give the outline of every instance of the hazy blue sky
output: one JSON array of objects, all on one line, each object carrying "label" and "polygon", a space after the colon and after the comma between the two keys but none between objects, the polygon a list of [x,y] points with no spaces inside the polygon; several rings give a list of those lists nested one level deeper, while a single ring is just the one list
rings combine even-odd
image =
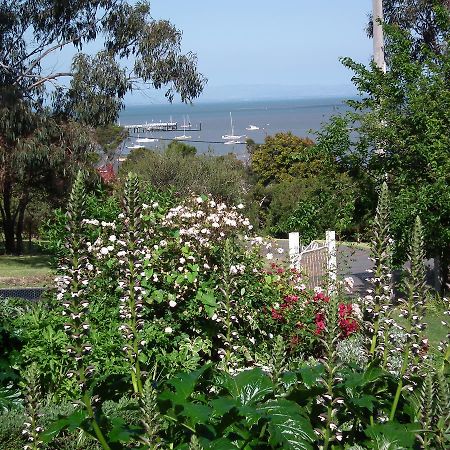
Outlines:
[{"label": "hazy blue sky", "polygon": [[[353,92],[350,72],[341,65],[339,58],[347,55],[360,62],[368,63],[372,52],[372,43],[364,32],[372,2],[368,0],[282,0],[277,2],[272,0],[227,0],[223,1],[205,0],[151,0],[152,16],[156,19],[168,19],[183,32],[183,51],[197,52],[199,70],[210,80],[200,100],[260,98],[267,97],[287,98],[323,95],[348,95]],[[145,93],[139,92],[127,97],[127,104],[164,101],[163,96],[156,92]],[[67,49],[52,56],[48,62],[55,69],[67,69],[73,52]],[[98,50],[94,44],[83,50]]]},{"label": "hazy blue sky", "polygon": [[[234,88],[241,91],[236,85],[256,85],[253,89],[258,91],[260,85],[266,85],[269,90],[276,90],[278,86],[290,86],[292,91],[299,92],[299,86],[306,86],[305,93],[316,86],[327,86],[330,92],[351,83],[351,73],[340,64],[339,57],[348,56],[365,63],[369,61],[372,50],[372,42],[367,37],[364,30],[372,2],[368,0],[283,0],[276,2],[272,0],[229,0],[221,2],[212,0],[176,1],[152,0],[152,17],[168,19],[183,31],[183,49],[197,52],[199,69],[210,80],[204,97],[220,95],[221,89],[226,93]],[[284,92],[290,89],[280,89]]]}]

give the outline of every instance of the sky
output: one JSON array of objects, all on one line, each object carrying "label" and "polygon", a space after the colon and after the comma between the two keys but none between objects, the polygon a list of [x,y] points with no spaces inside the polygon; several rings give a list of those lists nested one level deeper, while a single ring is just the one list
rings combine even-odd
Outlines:
[{"label": "sky", "polygon": [[271,95],[278,91],[281,95],[332,95],[351,90],[351,72],[338,61],[340,57],[349,56],[359,62],[368,63],[372,52],[372,43],[365,33],[365,29],[372,4],[371,0],[283,0],[278,2],[271,0],[227,0],[222,2],[211,0],[174,1],[152,0],[151,12],[154,19],[168,19],[183,32],[183,50],[196,52],[199,70],[210,80],[203,95],[204,99],[234,95],[238,96]]},{"label": "sky", "polygon": [[[197,54],[199,70],[209,81],[202,95],[197,101],[233,100],[273,98],[294,98],[350,95],[355,92],[351,80],[352,73],[340,63],[339,58],[348,56],[359,62],[369,63],[372,52],[372,43],[365,33],[365,29],[372,4],[370,0],[238,0],[216,1],[212,0],[150,0],[152,18],[169,20],[183,33],[182,44],[183,52],[191,51]],[[166,102],[162,93],[154,92],[147,93],[137,92],[126,96],[126,104]],[[58,69],[67,68],[72,55],[68,49],[48,61]]]}]

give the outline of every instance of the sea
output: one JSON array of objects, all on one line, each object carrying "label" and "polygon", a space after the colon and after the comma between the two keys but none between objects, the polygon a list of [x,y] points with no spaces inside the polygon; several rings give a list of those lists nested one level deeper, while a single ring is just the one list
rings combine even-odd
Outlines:
[{"label": "sea", "polygon": [[[121,113],[119,119],[121,125],[125,125],[166,122],[177,122],[180,131],[157,131],[142,133],[137,133],[130,129],[130,136],[125,143],[123,154],[129,153],[132,147],[138,145],[136,138],[158,138],[158,142],[138,144],[150,148],[164,149],[175,137],[182,135],[190,137],[182,141],[196,147],[199,154],[209,152],[219,155],[234,153],[240,158],[246,158],[246,139],[250,138],[257,143],[263,143],[266,136],[281,132],[291,132],[296,135],[314,139],[316,130],[320,129],[322,124],[328,121],[330,117],[346,110],[345,99],[336,97],[277,100],[232,101],[211,103],[201,102],[192,105],[178,104],[155,104],[127,106]],[[234,135],[240,136],[238,143],[226,144],[222,136],[231,134],[231,120],[233,124]]]}]

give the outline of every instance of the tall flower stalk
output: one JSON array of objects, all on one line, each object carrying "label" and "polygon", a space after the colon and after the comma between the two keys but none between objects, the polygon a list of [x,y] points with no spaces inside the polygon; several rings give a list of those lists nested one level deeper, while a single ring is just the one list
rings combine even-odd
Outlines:
[{"label": "tall flower stalk", "polygon": [[331,449],[334,441],[340,441],[342,438],[342,432],[338,427],[337,411],[341,400],[334,395],[334,385],[342,380],[337,373],[339,366],[337,359],[337,344],[341,330],[338,323],[338,317],[339,303],[336,295],[331,295],[329,304],[326,310],[326,324],[325,335],[323,341],[325,352],[323,360],[321,361],[325,368],[325,372],[322,378],[323,384],[326,389],[325,394],[318,398],[318,402],[322,404],[326,409],[325,413],[320,415],[321,420],[324,421],[324,426],[321,432],[323,439],[323,450]]},{"label": "tall flower stalk", "polygon": [[421,360],[425,357],[428,346],[428,340],[424,338],[424,334],[425,326],[424,319],[426,295],[426,275],[424,261],[425,256],[424,253],[423,228],[419,217],[417,217],[415,222],[411,241],[409,258],[410,260],[410,267],[408,271],[408,276],[405,286],[406,299],[402,303],[401,315],[407,319],[405,327],[406,335],[406,343],[403,350],[402,363],[399,375],[399,380],[390,415],[390,420],[394,419],[400,396],[403,388],[404,378],[407,373],[412,374],[416,374],[419,370]]},{"label": "tall flower stalk", "polygon": [[34,362],[28,369],[25,375],[25,409],[26,419],[22,433],[27,440],[27,444],[24,446],[24,450],[38,450],[43,447],[41,446],[42,442],[39,435],[43,430],[39,423],[39,416],[40,400],[41,394],[36,365]]},{"label": "tall flower stalk", "polygon": [[89,378],[93,375],[94,367],[85,363],[92,350],[92,346],[89,342],[89,333],[90,327],[88,315],[89,305],[88,289],[90,275],[90,265],[87,253],[87,248],[82,230],[83,222],[85,215],[85,201],[86,197],[83,174],[79,170],[70,195],[66,216],[68,236],[65,245],[68,254],[62,259],[59,269],[63,274],[57,278],[58,298],[64,307],[63,314],[67,319],[64,328],[71,343],[67,350],[68,354],[75,360],[75,368],[67,373],[68,378],[76,378],[80,392],[81,402],[86,410],[97,438],[105,450],[109,450],[110,448],[96,420],[94,408],[95,400],[90,396],[87,383]]},{"label": "tall flower stalk", "polygon": [[125,183],[124,200],[123,225],[120,238],[118,242],[122,249],[118,252],[120,275],[119,286],[121,290],[120,307],[119,305],[121,324],[119,328],[124,341],[123,350],[129,362],[131,369],[131,375],[134,392],[142,397],[143,392],[142,374],[139,359],[140,347],[145,344],[140,338],[140,332],[143,328],[144,298],[145,292],[140,283],[143,266],[143,240],[141,234],[141,217],[142,205],[140,201],[139,184],[138,178],[134,174],[129,174]]},{"label": "tall flower stalk", "polygon": [[[383,330],[383,325],[385,325],[385,317],[391,307],[392,288],[391,284],[392,241],[390,236],[389,221],[389,194],[387,184],[383,182],[378,203],[374,225],[374,233],[372,241],[372,251],[371,255],[374,262],[374,267],[373,276],[371,280],[373,288],[366,297],[367,306],[366,311],[369,312],[372,323],[371,330],[370,355],[374,357],[378,348],[382,348],[385,360],[387,353],[387,330]],[[384,340],[380,347],[379,337],[384,335]]]}]

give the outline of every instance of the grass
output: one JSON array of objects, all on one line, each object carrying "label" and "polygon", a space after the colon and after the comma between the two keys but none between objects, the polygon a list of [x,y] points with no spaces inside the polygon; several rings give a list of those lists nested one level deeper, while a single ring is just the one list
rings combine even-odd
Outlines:
[{"label": "grass", "polygon": [[48,285],[52,278],[52,273],[50,265],[50,256],[40,254],[38,255],[12,256],[0,255],[0,287],[33,286],[37,286]]}]

